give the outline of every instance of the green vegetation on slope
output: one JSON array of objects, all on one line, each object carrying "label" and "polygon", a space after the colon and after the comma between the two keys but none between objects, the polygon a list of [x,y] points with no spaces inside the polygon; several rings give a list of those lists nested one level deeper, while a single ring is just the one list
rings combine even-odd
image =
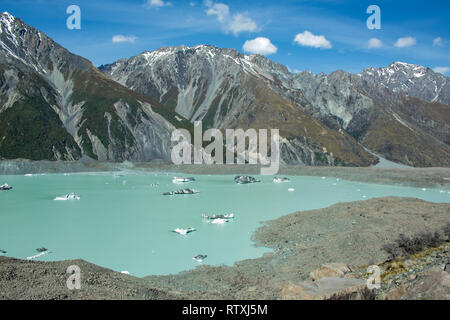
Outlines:
[{"label": "green vegetation on slope", "polygon": [[81,153],[76,143],[71,135],[67,133],[57,114],[50,107],[40,96],[36,98],[26,98],[16,102],[12,107],[1,113],[0,118],[0,153],[2,157],[9,159],[24,158],[34,160],[56,160],[53,149],[62,156],[64,160],[69,160],[66,149],[66,146],[75,159],[81,158]]}]

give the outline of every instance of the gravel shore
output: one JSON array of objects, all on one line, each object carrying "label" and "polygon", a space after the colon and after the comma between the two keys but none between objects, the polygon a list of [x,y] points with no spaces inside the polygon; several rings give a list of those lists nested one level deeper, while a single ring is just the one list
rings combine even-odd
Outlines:
[{"label": "gravel shore", "polygon": [[[155,161],[148,163],[136,163],[126,162],[122,163],[102,162],[87,160],[69,162],[57,161],[4,160],[3,160],[0,163],[0,175],[28,174],[41,173],[99,172],[110,171],[120,171],[127,170],[147,172],[168,172],[190,174],[231,175],[259,175],[261,166],[255,165],[176,165]],[[372,183],[404,185],[418,187],[450,187],[450,168],[408,168],[344,167],[317,167],[281,165],[278,175],[307,176],[326,176],[339,178],[347,180]]]}]

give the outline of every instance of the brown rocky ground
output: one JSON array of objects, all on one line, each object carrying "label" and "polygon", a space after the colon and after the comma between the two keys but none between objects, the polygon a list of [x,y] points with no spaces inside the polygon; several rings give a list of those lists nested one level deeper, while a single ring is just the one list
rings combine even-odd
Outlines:
[{"label": "brown rocky ground", "polygon": [[[25,299],[30,300],[60,300],[73,299],[77,300],[128,299],[178,299],[177,295],[168,293],[162,290],[154,289],[141,279],[100,267],[82,260],[76,260],[56,262],[48,262],[26,261],[4,257],[0,257],[0,299],[17,300]],[[71,290],[67,288],[66,282],[70,275],[65,272],[70,265],[78,265],[81,270],[81,290]]]}]

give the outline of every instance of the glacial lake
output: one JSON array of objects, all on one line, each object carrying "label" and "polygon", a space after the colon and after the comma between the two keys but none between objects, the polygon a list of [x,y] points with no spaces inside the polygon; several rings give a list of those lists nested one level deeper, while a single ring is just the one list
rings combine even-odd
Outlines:
[{"label": "glacial lake", "polygon": [[[354,182],[328,177],[310,177],[292,176],[289,183],[273,183],[271,175],[258,177],[263,182],[249,185],[237,185],[233,180],[234,176],[206,175],[194,175],[196,182],[181,185],[172,183],[172,178],[181,174],[163,173],[130,172],[56,174],[25,176],[0,176],[0,184],[7,183],[14,188],[10,191],[0,191],[0,248],[7,251],[6,256],[24,259],[37,254],[36,248],[45,247],[53,252],[40,257],[36,261],[53,261],[79,258],[118,271],[127,271],[132,275],[140,277],[150,275],[176,273],[194,268],[200,264],[192,259],[197,254],[209,255],[203,263],[211,265],[230,265],[240,260],[259,257],[271,249],[254,246],[251,237],[263,221],[274,219],[296,211],[323,208],[339,202],[353,201],[386,196],[401,196],[414,197],[433,202],[450,202],[450,190],[416,188]],[[223,225],[217,225],[205,222],[202,213],[213,214],[235,213],[235,220]],[[200,194],[190,195],[163,196],[162,193],[188,187],[199,190]],[[55,198],[72,192],[78,194],[82,199],[70,201],[54,201]],[[197,231],[184,236],[169,231],[178,228],[195,227]]]}]

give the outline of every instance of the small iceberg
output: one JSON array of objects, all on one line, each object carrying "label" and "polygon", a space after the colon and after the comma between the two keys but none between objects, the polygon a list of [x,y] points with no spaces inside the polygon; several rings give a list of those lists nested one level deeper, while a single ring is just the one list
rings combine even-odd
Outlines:
[{"label": "small iceberg", "polygon": [[205,258],[206,260],[207,256],[208,255],[197,254],[199,255],[197,255],[194,257],[192,259],[200,263],[202,263]]},{"label": "small iceberg", "polygon": [[10,190],[13,188],[6,183],[0,186],[0,190],[4,190],[5,191]]},{"label": "small iceberg", "polygon": [[196,231],[196,229],[191,227],[186,229],[179,228],[175,228],[177,229],[172,230],[172,232],[177,233],[181,235],[186,235],[192,232]]},{"label": "small iceberg", "polygon": [[34,175],[32,174],[26,174],[23,176],[27,177],[31,177]]},{"label": "small iceberg", "polygon": [[174,177],[172,181],[174,183],[186,183],[195,181],[195,178],[191,177]]},{"label": "small iceberg", "polygon": [[216,219],[232,219],[236,216],[233,214],[215,214],[210,216],[206,214],[204,214],[203,213],[202,218],[207,219],[213,220]]},{"label": "small iceberg", "polygon": [[130,275],[129,271],[121,271],[122,274]]},{"label": "small iceberg", "polygon": [[59,201],[76,200],[80,200],[80,197],[74,193],[72,193],[62,196],[54,198],[54,200]]},{"label": "small iceberg", "polygon": [[217,218],[218,219],[214,219],[209,222],[212,224],[224,224],[229,222],[230,220],[231,219],[227,219]]},{"label": "small iceberg", "polygon": [[234,179],[234,181],[238,184],[247,184],[261,182],[261,181],[253,177],[249,176],[236,176]]},{"label": "small iceberg", "polygon": [[285,178],[274,177],[273,180],[274,183],[284,183],[292,181],[288,178],[284,177]]},{"label": "small iceberg", "polygon": [[26,259],[29,260],[33,260],[40,257],[52,253],[47,248],[41,247],[43,248],[37,248],[36,251],[40,253],[37,254],[32,256],[27,257]]},{"label": "small iceberg", "polygon": [[289,192],[293,192],[296,190],[293,188],[289,188],[288,190]]},{"label": "small iceberg", "polygon": [[168,192],[163,193],[163,195],[180,195],[195,194],[199,193],[199,191],[195,189],[191,189],[190,188],[186,189],[182,189],[174,191]]}]

